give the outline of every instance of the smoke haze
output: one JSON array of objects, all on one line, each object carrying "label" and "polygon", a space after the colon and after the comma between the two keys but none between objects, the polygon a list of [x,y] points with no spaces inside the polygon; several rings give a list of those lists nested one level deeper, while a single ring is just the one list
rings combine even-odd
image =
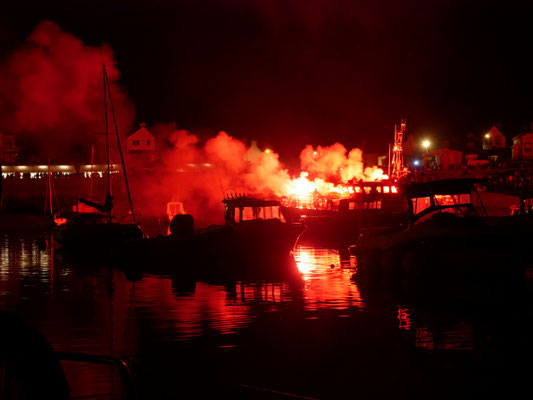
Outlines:
[{"label": "smoke haze", "polygon": [[[17,140],[25,154],[38,155],[40,159],[46,158],[66,160],[73,159],[94,140],[93,133],[103,133],[105,128],[102,74],[102,64],[106,64],[120,133],[128,133],[135,115],[133,105],[124,89],[117,84],[119,75],[111,47],[105,44],[98,46],[88,46],[74,36],[61,30],[61,28],[51,21],[43,21],[35,28],[22,47],[13,53],[0,68],[0,118],[2,131],[16,135]],[[87,157],[87,150],[82,154]]]},{"label": "smoke haze", "polygon": [[382,177],[383,171],[375,167],[363,168],[362,151],[354,148],[349,153],[344,146],[338,143],[326,147],[319,146],[315,149],[308,144],[300,155],[302,170],[298,176],[294,177],[279,159],[278,154],[270,151],[261,151],[254,142],[251,146],[221,131],[215,136],[202,143],[197,136],[185,130],[176,129],[171,131],[176,126],[171,124],[160,124],[151,129],[160,136],[165,134],[170,147],[161,154],[162,167],[156,175],[151,174],[136,184],[141,188],[142,198],[141,203],[145,213],[160,214],[167,201],[182,201],[186,211],[193,215],[198,226],[222,222],[223,210],[221,200],[228,194],[243,194],[277,198],[285,196],[310,194],[316,190],[325,195],[336,190],[335,184],[353,179],[360,180],[374,180]]}]

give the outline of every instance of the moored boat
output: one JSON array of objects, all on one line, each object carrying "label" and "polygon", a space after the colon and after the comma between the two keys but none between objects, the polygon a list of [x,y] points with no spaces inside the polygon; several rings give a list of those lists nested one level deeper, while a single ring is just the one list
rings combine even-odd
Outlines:
[{"label": "moored boat", "polygon": [[360,233],[368,229],[379,229],[403,225],[408,222],[408,209],[405,201],[402,186],[395,180],[382,180],[371,182],[357,182],[346,185],[346,193],[342,196],[335,195],[328,197],[316,195],[302,199],[296,196],[284,201],[283,211],[293,221],[301,221],[308,227],[304,237],[314,242],[324,243],[349,244],[356,240]]},{"label": "moored boat", "polygon": [[305,227],[300,223],[287,223],[282,213],[280,201],[244,197],[224,198],[224,224],[195,230],[192,215],[176,215],[171,224],[171,235],[130,241],[125,244],[123,253],[127,259],[126,268],[138,268],[142,271],[151,272],[185,273],[197,276],[204,274],[218,273],[225,274],[253,275],[259,271],[263,273],[273,272],[284,265],[289,258],[292,250]]},{"label": "moored boat", "polygon": [[350,252],[356,255],[358,269],[356,275],[358,279],[374,278],[392,280],[417,278],[441,280],[452,279],[491,279],[520,274],[527,259],[524,247],[533,237],[533,225],[530,217],[513,216],[505,217],[488,217],[475,187],[483,181],[475,179],[454,179],[410,184],[405,191],[410,218],[409,227],[384,231],[370,231],[360,236],[355,245],[350,247]]},{"label": "moored boat", "polygon": [[[104,203],[100,204],[91,200],[80,198],[73,213],[60,221],[56,220],[56,225],[54,231],[54,239],[60,243],[63,249],[82,257],[97,255],[101,252],[116,252],[120,244],[128,240],[139,239],[143,237],[142,230],[137,222],[129,189],[125,165],[121,149],[118,129],[113,107],[107,73],[104,64],[103,69],[103,79],[106,133],[107,157],[107,192]],[[130,207],[130,214],[131,222],[124,219],[119,220],[112,215],[113,206],[113,197],[111,193],[111,169],[109,157],[108,101],[106,96],[109,96],[109,104],[113,118],[118,147],[120,155],[124,179]]]}]

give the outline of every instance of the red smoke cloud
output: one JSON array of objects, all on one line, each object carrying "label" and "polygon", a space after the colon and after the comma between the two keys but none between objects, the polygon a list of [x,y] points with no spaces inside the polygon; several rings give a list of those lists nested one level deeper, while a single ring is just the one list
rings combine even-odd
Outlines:
[{"label": "red smoke cloud", "polygon": [[57,25],[50,21],[44,21],[38,25],[27,39],[23,47],[15,52],[0,69],[0,127],[4,132],[15,133],[18,141],[23,143],[22,150],[30,151],[31,146],[41,160],[47,157],[64,159],[69,157],[69,153],[93,141],[90,134],[104,131],[105,127],[102,79],[102,64],[106,65],[111,87],[113,101],[120,131],[128,134],[134,117],[134,108],[125,91],[117,85],[118,73],[112,49],[106,44],[99,46],[87,46],[78,38],[61,30]]},{"label": "red smoke cloud", "polygon": [[353,149],[347,154],[347,150],[339,143],[326,147],[319,147],[315,150],[309,145],[301,153],[302,172],[299,177],[292,177],[279,159],[277,153],[262,151],[254,144],[250,146],[222,131],[202,144],[198,137],[185,130],[172,130],[172,125],[158,125],[151,130],[158,136],[165,134],[170,145],[170,149],[162,154],[162,168],[157,176],[151,174],[136,185],[140,189],[141,203],[140,208],[146,214],[162,214],[167,201],[182,201],[187,212],[193,215],[198,227],[223,221],[223,209],[221,201],[227,193],[239,193],[269,197],[278,197],[311,194],[315,189],[322,194],[342,193],[342,187],[334,184],[353,179],[360,180],[373,180],[383,177],[383,171],[375,167],[363,169],[362,152],[358,149]]}]

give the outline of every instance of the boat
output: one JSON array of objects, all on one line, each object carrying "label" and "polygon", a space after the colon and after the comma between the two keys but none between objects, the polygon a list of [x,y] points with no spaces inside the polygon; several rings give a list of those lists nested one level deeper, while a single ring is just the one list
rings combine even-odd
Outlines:
[{"label": "boat", "polygon": [[333,242],[337,244],[351,244],[363,230],[405,225],[408,221],[408,209],[404,198],[402,186],[397,180],[382,180],[380,181],[366,182],[360,181],[346,184],[345,188],[348,195],[341,196],[336,194],[331,196],[321,196],[316,193],[308,197],[294,196],[285,200],[283,209],[283,213],[288,215],[288,221],[301,221],[308,227],[304,238],[316,242]]},{"label": "boat", "polygon": [[234,244],[241,248],[242,253],[254,257],[258,255],[264,259],[270,258],[277,255],[287,255],[294,247],[299,237],[305,229],[304,224],[296,222],[288,223],[285,219],[280,202],[276,200],[269,200],[250,197],[235,197],[223,199],[225,227],[229,227],[232,231]]},{"label": "boat", "polygon": [[179,214],[174,217],[170,225],[170,235],[147,238],[126,242],[122,253],[128,256],[122,262],[127,269],[138,268],[144,272],[160,272],[186,274],[195,278],[215,275],[247,277],[255,276],[259,272],[263,275],[273,273],[281,272],[290,261],[290,254],[305,227],[300,223],[287,223],[283,214],[280,201],[243,196],[234,196],[224,198],[224,224],[194,230],[194,218],[188,214]]},{"label": "boat", "polygon": [[527,259],[526,249],[529,241],[533,238],[533,219],[529,216],[492,217],[487,214],[477,190],[478,185],[483,184],[484,180],[478,179],[450,179],[409,184],[405,189],[405,197],[409,211],[409,226],[380,230],[371,230],[363,233],[349,250],[357,259],[357,278],[395,280],[407,278],[458,279],[499,278],[523,273],[523,266]]},{"label": "boat", "polygon": [[[56,221],[54,232],[54,239],[59,242],[64,250],[76,252],[80,250],[116,251],[118,244],[128,240],[139,239],[144,236],[139,224],[136,219],[127,179],[126,169],[120,143],[119,134],[111,98],[111,93],[105,66],[103,64],[103,76],[107,154],[107,193],[103,205],[89,199],[80,198],[72,213]],[[114,206],[111,191],[111,176],[109,154],[108,102],[106,97],[109,96],[109,105],[112,113],[117,141],[130,208],[130,215],[119,219],[112,215]],[[98,253],[90,253],[83,251],[82,254],[93,254],[98,255]]]}]

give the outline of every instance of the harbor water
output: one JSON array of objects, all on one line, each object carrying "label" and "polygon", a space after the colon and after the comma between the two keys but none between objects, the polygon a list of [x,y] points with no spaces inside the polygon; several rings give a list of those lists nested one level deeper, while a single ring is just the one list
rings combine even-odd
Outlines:
[{"label": "harbor water", "polygon": [[[0,309],[15,313],[44,335],[56,351],[108,356],[124,360],[130,368],[131,378],[138,399],[190,399],[223,397],[250,399],[351,399],[482,398],[497,393],[512,398],[524,389],[529,390],[533,341],[533,294],[528,276],[512,287],[496,285],[486,289],[485,296],[467,300],[444,294],[438,298],[404,296],[383,288],[362,286],[353,278],[358,261],[342,249],[326,249],[309,244],[298,246],[293,252],[295,273],[291,279],[190,281],[177,274],[130,276],[124,269],[96,261],[80,265],[64,256],[60,250],[44,243],[40,232],[2,234],[0,248]],[[84,362],[62,361],[72,398],[124,398],[125,384],[115,367]],[[175,269],[180,270],[179,260],[175,260]]]}]

